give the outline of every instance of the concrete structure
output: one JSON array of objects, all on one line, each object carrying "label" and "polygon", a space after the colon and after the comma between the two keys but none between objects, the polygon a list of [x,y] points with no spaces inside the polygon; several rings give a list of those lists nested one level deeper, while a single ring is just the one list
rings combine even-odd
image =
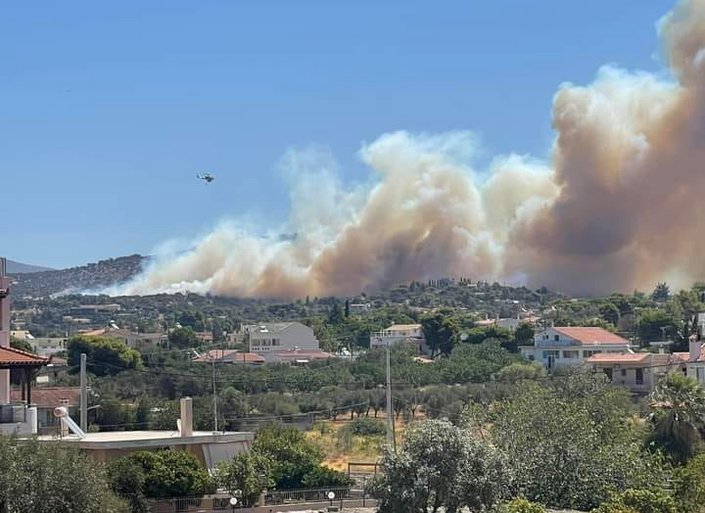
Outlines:
[{"label": "concrete structure", "polygon": [[425,344],[425,339],[422,328],[420,324],[394,324],[382,331],[370,334],[370,348],[380,348],[404,343],[417,347],[420,352],[424,352]]},{"label": "concrete structure", "polygon": [[[5,258],[0,258],[0,434],[6,434],[29,435],[37,433],[37,410],[31,406],[31,381],[32,371],[49,363],[45,359],[10,347],[10,280],[6,273],[6,262]],[[10,370],[16,370],[20,372],[22,380],[21,387],[21,403],[12,403],[10,395]]]},{"label": "concrete structure", "polygon": [[552,327],[538,331],[535,335],[533,345],[520,347],[522,356],[531,361],[535,361],[543,365],[547,370],[552,371],[561,367],[584,364],[585,360],[597,354],[624,354],[630,352],[629,341],[603,328],[589,327]]},{"label": "concrete structure", "polygon": [[313,333],[313,329],[298,322],[288,322],[284,323],[264,323],[256,325],[247,325],[242,328],[246,335],[245,339],[248,344],[250,352],[260,354],[279,351],[300,350],[319,350],[319,342]]},{"label": "concrete structure", "polygon": [[321,351],[319,347],[319,342],[314,334],[313,329],[298,322],[286,322],[284,323],[263,323],[255,325],[245,325],[241,327],[241,331],[244,335],[243,340],[249,347],[249,352],[262,356],[266,362],[289,363],[296,363],[303,364],[315,360],[321,360],[331,358],[331,354]]},{"label": "concrete structure", "polygon": [[352,303],[348,305],[350,315],[364,315],[370,312],[371,308],[371,304],[367,303]]},{"label": "concrete structure", "polygon": [[38,338],[32,338],[27,340],[35,354],[41,356],[48,357],[67,350],[67,340],[69,339],[61,337],[42,337]]},{"label": "concrete structure", "polygon": [[131,431],[84,433],[77,429],[69,434],[64,429],[64,436],[39,436],[39,440],[49,442],[71,443],[89,454],[98,461],[104,462],[139,451],[156,450],[167,448],[189,452],[205,467],[212,471],[220,462],[231,460],[236,454],[249,450],[254,439],[254,432],[215,432],[193,431],[191,398],[181,398],[181,416],[176,431]]},{"label": "concrete structure", "polygon": [[123,341],[128,347],[138,349],[146,347],[152,347],[163,346],[167,344],[168,336],[163,333],[137,333],[130,330],[113,327],[107,327],[83,333],[84,336],[95,337],[105,337]]},{"label": "concrete structure", "polygon": [[[80,387],[36,387],[32,394],[32,402],[37,411],[37,421],[38,433],[45,434],[50,434],[58,432],[59,421],[54,414],[54,410],[59,407],[65,407],[70,414],[78,414],[78,409],[80,405]],[[11,400],[16,403],[21,402],[21,390],[14,388],[11,392]]]},{"label": "concrete structure", "polygon": [[621,354],[607,353],[596,354],[586,359],[586,363],[593,366],[596,370],[604,372],[613,383],[627,387],[631,392],[644,394],[652,392],[661,377],[669,372],[682,371],[683,365],[681,359],[674,354],[634,353]]}]

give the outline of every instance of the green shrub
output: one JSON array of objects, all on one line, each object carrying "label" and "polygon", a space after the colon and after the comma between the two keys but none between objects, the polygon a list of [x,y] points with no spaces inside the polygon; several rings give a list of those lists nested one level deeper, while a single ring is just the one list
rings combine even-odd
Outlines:
[{"label": "green shrub", "polygon": [[678,509],[679,513],[705,513],[705,454],[701,454],[689,461],[688,464],[676,470],[673,477],[673,494],[678,504]]},{"label": "green shrub", "polygon": [[359,417],[349,423],[344,429],[349,429],[353,435],[364,436],[384,435],[386,432],[386,427],[384,423],[369,417]]},{"label": "green shrub", "polygon": [[546,509],[542,505],[523,498],[517,498],[509,502],[502,504],[498,509],[498,513],[546,513]]},{"label": "green shrub", "polygon": [[682,513],[677,510],[675,502],[672,497],[660,490],[640,490],[630,489],[612,497],[609,501],[602,505],[593,512],[598,513]]}]

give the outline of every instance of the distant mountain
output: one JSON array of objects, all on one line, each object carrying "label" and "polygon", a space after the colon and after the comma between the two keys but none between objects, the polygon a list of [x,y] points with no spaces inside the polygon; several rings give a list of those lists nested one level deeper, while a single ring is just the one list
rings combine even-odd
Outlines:
[{"label": "distant mountain", "polygon": [[7,259],[7,272],[11,274],[32,273],[46,271],[51,271],[51,268],[27,264],[14,261]]},{"label": "distant mountain", "polygon": [[77,292],[88,289],[96,289],[124,282],[138,274],[142,269],[142,265],[146,258],[140,255],[133,255],[125,257],[112,258],[83,266],[60,270],[47,270],[30,273],[8,269],[8,274],[14,275],[13,295],[20,297],[45,297],[57,294]]}]

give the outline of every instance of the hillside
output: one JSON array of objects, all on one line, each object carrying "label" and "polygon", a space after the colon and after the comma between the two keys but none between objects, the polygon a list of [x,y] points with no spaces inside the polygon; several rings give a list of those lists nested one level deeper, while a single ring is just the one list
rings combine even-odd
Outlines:
[{"label": "hillside", "polygon": [[7,259],[7,271],[9,274],[13,274],[32,273],[53,270],[50,268],[27,264]]},{"label": "hillside", "polygon": [[52,270],[29,273],[9,270],[9,274],[13,275],[15,279],[14,290],[15,297],[45,297],[61,293],[78,291],[98,288],[126,281],[140,272],[145,257],[137,255],[104,260],[83,266],[60,270]]}]

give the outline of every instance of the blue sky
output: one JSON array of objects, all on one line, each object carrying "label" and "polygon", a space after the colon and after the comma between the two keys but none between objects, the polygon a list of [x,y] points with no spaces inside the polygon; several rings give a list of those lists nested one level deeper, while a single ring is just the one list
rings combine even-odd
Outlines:
[{"label": "blue sky", "polygon": [[[427,132],[467,129],[480,133],[487,156],[513,151],[545,157],[551,141],[550,99],[561,82],[590,83],[599,67],[610,62],[631,69],[660,70],[655,23],[674,3],[666,0],[593,0],[585,3],[560,0],[311,1],[227,0],[189,1],[172,0],[143,2],[7,2],[0,15],[0,238],[0,252],[18,261],[61,267],[138,252],[147,253],[165,239],[202,234],[221,219],[246,215],[269,227],[286,219],[289,208],[287,184],[276,164],[288,148],[315,145],[329,148],[340,163],[344,182],[368,181],[370,172],[356,161],[359,145],[393,129]],[[217,174],[217,181],[208,187],[195,179],[195,173],[205,169]]]}]

